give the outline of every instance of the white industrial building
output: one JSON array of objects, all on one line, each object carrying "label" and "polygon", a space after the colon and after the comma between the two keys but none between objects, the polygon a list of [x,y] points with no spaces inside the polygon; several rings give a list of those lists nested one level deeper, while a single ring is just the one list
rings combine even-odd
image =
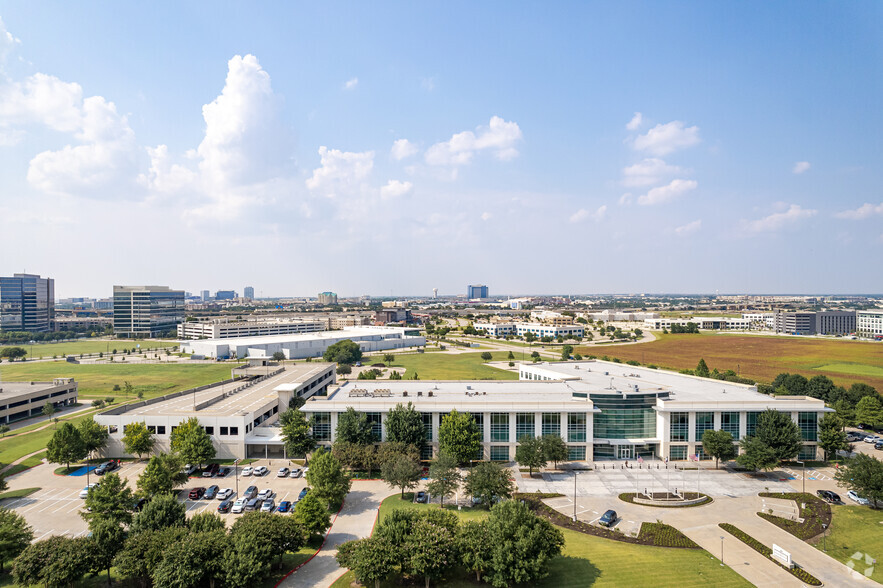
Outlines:
[{"label": "white industrial building", "polygon": [[688,319],[666,318],[660,318],[644,319],[644,327],[652,330],[671,329],[672,325],[687,326],[689,322],[696,324],[699,329],[706,330],[749,330],[752,326],[752,319],[737,317],[693,317]]},{"label": "white industrial building", "polygon": [[182,352],[213,358],[237,358],[272,357],[275,352],[282,352],[286,359],[301,359],[321,357],[327,348],[337,342],[349,339],[357,343],[363,352],[381,351],[425,346],[426,341],[417,329],[401,327],[380,327],[363,326],[359,327],[348,327],[338,331],[224,339],[207,339],[182,342]]},{"label": "white industrial building", "polygon": [[554,338],[560,337],[569,338],[575,336],[584,337],[584,327],[581,325],[560,325],[537,323],[477,323],[472,326],[477,330],[484,330],[488,335],[496,337],[502,336],[513,335],[523,336],[528,333],[533,333],[537,338],[546,337],[546,336]]},{"label": "white industrial building", "polygon": [[295,318],[261,318],[249,320],[232,320],[228,318],[216,318],[202,321],[186,321],[177,325],[177,339],[210,339],[280,335],[286,334],[318,332],[326,330],[327,321],[318,319],[314,320]]}]

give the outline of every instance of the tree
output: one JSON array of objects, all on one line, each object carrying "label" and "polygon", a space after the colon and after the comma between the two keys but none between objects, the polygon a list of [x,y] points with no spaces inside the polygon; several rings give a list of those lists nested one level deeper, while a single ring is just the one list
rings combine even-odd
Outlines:
[{"label": "tree", "polygon": [[331,452],[326,451],[320,447],[314,455],[306,475],[309,484],[311,488],[310,492],[315,494],[326,506],[341,504],[345,496],[350,490],[351,482],[338,461]]},{"label": "tree", "polygon": [[491,567],[493,551],[492,537],[487,521],[467,521],[459,527],[456,539],[457,550],[460,555],[460,560],[464,567],[476,574],[476,582],[480,582],[482,574]]},{"label": "tree", "polygon": [[134,422],[124,425],[124,434],[122,440],[125,451],[130,454],[137,454],[139,461],[143,454],[151,451],[155,443],[152,433],[147,428],[144,422]]},{"label": "tree", "polygon": [[351,365],[362,359],[362,352],[358,344],[349,339],[345,339],[330,346],[326,349],[323,355],[323,360],[329,362],[350,364]]},{"label": "tree", "polygon": [[277,361],[283,361],[286,359],[284,353],[280,351],[277,351],[272,354],[272,360]]},{"label": "tree", "polygon": [[160,494],[152,498],[137,515],[132,526],[132,531],[138,533],[148,531],[160,531],[164,529],[175,527],[184,527],[186,523],[186,506],[176,498],[175,494]]},{"label": "tree", "polygon": [[548,521],[533,514],[524,503],[517,501],[506,501],[494,505],[487,522],[492,550],[489,568],[484,579],[499,588],[520,584],[529,585],[546,576],[548,565],[552,559],[560,555],[564,542],[563,533]]},{"label": "tree", "polygon": [[859,423],[872,427],[876,427],[883,422],[883,409],[878,398],[873,396],[865,396],[858,401],[855,408],[855,420]]},{"label": "tree", "polygon": [[32,543],[34,536],[33,531],[23,516],[12,510],[0,507],[0,574],[4,571],[5,562],[14,559]]},{"label": "tree", "polygon": [[295,408],[290,408],[280,415],[281,431],[286,453],[290,458],[302,456],[305,456],[316,447],[316,442],[310,432],[311,424],[303,412]]},{"label": "tree", "polygon": [[177,454],[168,454],[163,453],[151,457],[137,481],[138,494],[145,498],[171,493],[174,488],[187,482],[187,476],[182,470],[182,458]]},{"label": "tree", "polygon": [[125,529],[111,520],[101,520],[90,525],[92,545],[91,562],[91,571],[96,574],[106,570],[108,587],[111,585],[110,569],[114,558],[124,545],[126,534]]},{"label": "tree", "polygon": [[381,537],[369,537],[364,539],[347,542],[339,546],[336,557],[340,565],[351,570],[360,584],[366,585],[373,583],[375,588],[379,588],[380,582],[392,574],[400,563],[400,552]]},{"label": "tree", "polygon": [[20,347],[4,347],[0,352],[0,358],[6,357],[10,361],[14,361],[19,358],[27,357],[27,349]]},{"label": "tree", "polygon": [[458,463],[455,458],[444,452],[440,452],[439,456],[430,464],[429,473],[430,481],[427,485],[427,490],[431,495],[440,497],[442,508],[444,505],[444,500],[458,489],[462,480],[462,477],[457,467]]},{"label": "tree", "polygon": [[842,421],[846,425],[853,425],[855,422],[855,408],[849,400],[845,398],[842,398],[834,402],[833,406],[835,413]]},{"label": "tree", "polygon": [[105,522],[110,522],[118,526],[132,524],[133,495],[127,481],[122,479],[117,473],[109,473],[104,475],[103,479],[100,485],[90,490],[85,501],[86,510],[79,514],[86,520],[90,528],[94,532],[94,526],[99,525]]},{"label": "tree", "polygon": [[480,358],[484,361],[489,361],[493,359],[492,353],[488,352],[482,352]]},{"label": "tree", "polygon": [[398,442],[406,444],[413,445],[418,448],[422,446],[425,440],[425,430],[422,415],[415,410],[410,400],[406,406],[400,403],[388,412],[385,424],[387,439],[390,442]]},{"label": "tree", "polygon": [[56,410],[54,404],[51,402],[47,402],[42,409],[42,415],[51,418],[55,414]]},{"label": "tree", "polygon": [[824,400],[826,402],[833,402],[833,396],[836,390],[836,387],[832,381],[827,377],[823,375],[816,375],[809,379],[807,390],[807,395],[815,398]]},{"label": "tree", "polygon": [[127,397],[131,397],[134,392],[134,386],[129,381],[125,381],[124,384],[124,390]]},{"label": "tree", "polygon": [[202,533],[214,531],[224,531],[226,527],[224,520],[215,512],[205,511],[207,512],[201,512],[191,517],[186,524],[192,533]]},{"label": "tree", "polygon": [[568,449],[563,439],[558,435],[546,435],[542,437],[542,449],[545,460],[554,462],[556,469],[558,462],[567,460],[569,454]]},{"label": "tree", "polygon": [[697,376],[706,378],[710,377],[710,371],[703,357],[699,361],[694,373]]},{"label": "tree", "polygon": [[223,530],[185,534],[175,548],[166,550],[162,559],[154,569],[151,576],[155,588],[181,588],[208,584],[212,588],[217,581],[224,581],[224,561],[228,555],[229,538]]},{"label": "tree", "polygon": [[470,460],[474,459],[481,447],[482,433],[472,416],[467,413],[461,413],[454,409],[443,418],[439,428],[439,447],[441,452],[447,453],[453,457],[460,463],[466,463]]},{"label": "tree", "polygon": [[566,361],[569,360],[573,352],[573,346],[568,344],[562,347],[561,356],[562,361]]},{"label": "tree", "polygon": [[330,515],[327,509],[313,492],[308,492],[307,495],[296,503],[293,513],[294,518],[298,521],[304,530],[308,537],[323,534],[331,525]]},{"label": "tree", "polygon": [[352,367],[348,364],[339,364],[335,372],[339,375],[347,375],[352,373]]},{"label": "tree", "polygon": [[831,455],[839,451],[848,449],[848,445],[842,419],[836,414],[828,413],[818,423],[819,428],[818,441],[819,446],[825,451],[825,459],[829,459]]},{"label": "tree", "polygon": [[160,531],[148,530],[130,534],[121,550],[114,559],[113,564],[118,575],[124,579],[138,580],[142,587],[146,588],[149,584],[153,571],[163,559],[163,554],[169,545],[179,545],[188,532],[184,527],[171,527]]},{"label": "tree", "polygon": [[841,484],[872,502],[875,509],[883,504],[883,462],[867,454],[859,453],[853,458],[848,460],[845,466],[838,469],[835,473],[835,479]]},{"label": "tree", "polygon": [[399,455],[394,459],[386,462],[381,469],[381,477],[386,483],[392,487],[397,487],[401,489],[401,497],[403,498],[405,489],[412,489],[417,486],[422,475],[422,468],[418,462],[404,455]]},{"label": "tree", "polygon": [[519,444],[516,448],[515,459],[518,464],[529,469],[529,475],[532,476],[534,469],[540,469],[546,465],[547,461],[544,451],[542,440],[533,436],[525,435],[518,439]]},{"label": "tree", "polygon": [[348,407],[345,412],[338,415],[338,422],[336,430],[335,440],[346,443],[351,443],[359,445],[364,445],[373,443],[380,440],[375,438],[372,425],[368,420],[367,413],[355,411],[352,407]]},{"label": "tree", "polygon": [[389,380],[401,380],[403,379],[401,373],[397,371],[391,371],[389,375]]},{"label": "tree", "polygon": [[395,361],[395,355],[391,353],[387,353],[383,355],[383,359],[385,363],[386,363],[388,367]]},{"label": "tree", "polygon": [[91,455],[92,452],[102,448],[106,445],[108,434],[107,428],[95,422],[91,416],[78,423],[78,430],[82,442],[87,455]]},{"label": "tree", "polygon": [[66,536],[54,536],[47,539],[31,544],[14,560],[12,570],[13,578],[17,584],[24,586],[40,584],[50,588],[58,588],[75,585],[89,570],[91,561],[92,543],[90,539],[84,538],[73,539]]},{"label": "tree", "polygon": [[197,464],[204,464],[215,457],[216,451],[211,439],[195,416],[181,422],[172,430],[170,441],[172,451],[178,452],[186,463]]},{"label": "tree", "polygon": [[83,459],[86,455],[86,450],[78,430],[70,422],[64,422],[60,428],[55,431],[47,444],[47,458],[51,463],[64,464],[69,470],[71,462],[75,462]]},{"label": "tree", "polygon": [[[798,454],[802,446],[802,438],[797,424],[793,422],[789,413],[780,412],[770,409],[758,414],[755,435],[742,439],[743,454],[737,457],[737,462],[751,469],[773,469],[779,461],[791,459]],[[770,448],[767,452],[763,447]]]},{"label": "tree", "polygon": [[408,537],[404,551],[408,559],[407,565],[411,574],[425,577],[425,587],[429,588],[430,579],[440,577],[454,565],[455,561],[456,547],[453,534],[445,527],[437,525],[425,520],[418,520],[414,525]]},{"label": "tree", "polygon": [[509,351],[507,357],[508,360],[513,360],[515,359],[514,355],[512,351]]},{"label": "tree", "polygon": [[510,498],[513,491],[513,483],[507,470],[499,464],[491,462],[481,462],[470,470],[465,479],[465,487],[466,493],[478,502],[489,507],[496,501]]},{"label": "tree", "polygon": [[736,457],[737,463],[743,467],[752,470],[771,470],[775,468],[779,462],[774,449],[755,436],[749,436],[741,440],[740,445],[742,449],[742,453]]},{"label": "tree", "polygon": [[703,450],[707,455],[715,458],[715,467],[717,468],[720,460],[726,461],[734,458],[737,454],[737,450],[731,432],[720,430],[704,430],[701,441]]}]

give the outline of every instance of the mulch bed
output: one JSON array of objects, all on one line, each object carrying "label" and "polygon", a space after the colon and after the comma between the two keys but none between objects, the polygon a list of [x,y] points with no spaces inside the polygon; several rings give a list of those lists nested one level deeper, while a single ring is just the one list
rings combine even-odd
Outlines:
[{"label": "mulch bed", "polygon": [[[800,518],[805,519],[802,523],[770,514],[766,512],[757,512],[759,516],[772,523],[802,540],[808,540],[825,532],[823,526],[830,526],[832,516],[830,505],[817,497],[807,493],[773,493],[765,492],[758,495],[762,497],[793,500],[798,504]],[[805,504],[805,508],[801,508],[801,504]]]}]

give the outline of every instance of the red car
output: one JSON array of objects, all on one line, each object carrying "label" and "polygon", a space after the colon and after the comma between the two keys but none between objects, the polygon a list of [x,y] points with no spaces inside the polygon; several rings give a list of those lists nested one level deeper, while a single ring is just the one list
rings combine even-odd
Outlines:
[{"label": "red car", "polygon": [[188,496],[189,500],[198,500],[204,496],[206,489],[203,487],[197,487],[190,490]]}]

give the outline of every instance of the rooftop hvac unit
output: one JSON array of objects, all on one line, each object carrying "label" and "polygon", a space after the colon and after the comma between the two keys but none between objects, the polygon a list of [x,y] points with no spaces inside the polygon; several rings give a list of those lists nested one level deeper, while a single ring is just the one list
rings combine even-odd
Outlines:
[{"label": "rooftop hvac unit", "polygon": [[418,391],[417,394],[418,397],[422,396],[422,391]]},{"label": "rooftop hvac unit", "polygon": [[428,390],[428,396],[431,397],[433,396],[433,393],[431,389],[429,392]]},{"label": "rooftop hvac unit", "polygon": [[402,396],[404,397],[408,397],[408,393],[407,391],[403,391],[403,392]]},{"label": "rooftop hvac unit", "polygon": [[466,388],[467,390],[471,390],[472,389],[471,385],[467,385]]}]

